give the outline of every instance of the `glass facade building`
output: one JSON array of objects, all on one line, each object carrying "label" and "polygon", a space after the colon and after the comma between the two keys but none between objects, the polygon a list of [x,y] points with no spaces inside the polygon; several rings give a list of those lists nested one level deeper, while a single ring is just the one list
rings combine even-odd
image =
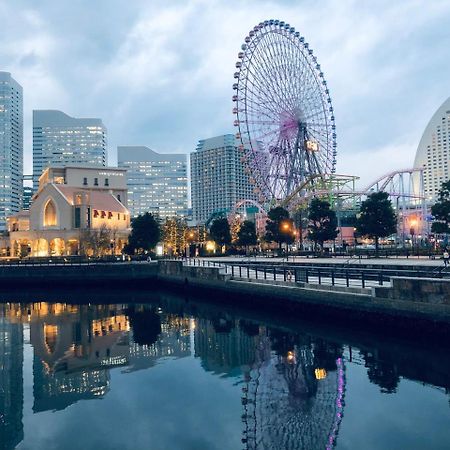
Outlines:
[{"label": "glass facade building", "polygon": [[187,164],[187,154],[160,154],[144,146],[118,146],[118,167],[127,169],[128,206],[132,218],[147,212],[163,217],[182,216],[187,215],[188,201]]},{"label": "glass facade building", "polygon": [[101,120],[97,118],[73,118],[60,111],[54,110],[34,110],[33,115],[33,189],[37,190],[39,177],[48,166],[56,167],[90,165],[107,166],[107,131]]},{"label": "glass facade building", "polygon": [[191,154],[190,160],[191,174],[191,195],[193,220],[199,223],[203,223],[210,219],[213,213],[223,212],[228,213],[239,200],[256,200],[256,196],[249,180],[249,176],[245,171],[238,148],[240,144],[232,134],[227,134],[199,141],[195,152]]},{"label": "glass facade building", "polygon": [[0,231],[6,230],[6,218],[16,213],[21,209],[22,203],[23,148],[23,91],[21,86],[12,78],[10,73],[6,72],[0,72]]}]

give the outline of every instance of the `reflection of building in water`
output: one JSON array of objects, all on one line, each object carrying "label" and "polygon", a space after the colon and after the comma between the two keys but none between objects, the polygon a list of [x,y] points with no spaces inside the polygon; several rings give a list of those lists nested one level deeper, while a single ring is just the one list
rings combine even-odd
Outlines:
[{"label": "reflection of building in water", "polygon": [[181,357],[190,355],[190,335],[189,320],[156,312],[152,309],[135,305],[131,308],[127,308],[123,305],[82,305],[76,306],[63,303],[48,303],[42,302],[27,305],[11,304],[6,312],[10,321],[30,323],[30,341],[34,349],[33,373],[34,377],[34,412],[63,409],[79,400],[100,398],[108,392],[110,380],[109,369],[113,367],[121,367],[130,366],[129,371],[144,369],[153,366],[160,357]]},{"label": "reflection of building in water", "polygon": [[248,449],[262,448],[267,449],[329,449],[334,446],[342,418],[344,387],[344,365],[341,357],[330,354],[324,359],[323,348],[310,343],[298,343],[282,354],[272,350],[274,342],[261,335],[257,360],[251,369],[243,374],[246,383],[242,390],[242,395],[244,431],[242,441]]},{"label": "reflection of building in water", "polygon": [[0,320],[0,450],[13,449],[23,438],[23,425],[22,420],[23,398],[23,326],[19,323],[11,323],[4,317],[3,310],[5,305],[1,305]]},{"label": "reflection of building in water", "polygon": [[[157,338],[154,342],[149,341],[140,345],[135,342],[130,343],[129,356],[129,366],[126,370],[130,372],[148,368],[153,366],[159,358],[169,357],[180,358],[190,356],[190,324],[188,319],[170,315],[158,314],[160,322],[160,331]],[[133,328],[133,333],[136,333],[137,329]]]},{"label": "reflection of building in water", "polygon": [[31,308],[30,329],[30,339],[35,354],[33,367],[34,379],[34,412],[52,409],[62,409],[79,400],[102,397],[109,389],[109,367],[127,364],[127,351],[129,323],[125,315],[121,314],[120,307],[99,307],[81,306],[73,310],[65,305],[58,306],[52,305],[47,313],[45,312],[49,305],[40,307],[35,304]]},{"label": "reflection of building in water", "polygon": [[204,319],[197,319],[195,330],[195,356],[201,358],[204,369],[217,374],[237,375],[242,367],[250,365],[255,361],[255,353],[257,342],[257,338],[251,334],[246,333],[239,322],[234,320],[218,319],[212,321]]}]

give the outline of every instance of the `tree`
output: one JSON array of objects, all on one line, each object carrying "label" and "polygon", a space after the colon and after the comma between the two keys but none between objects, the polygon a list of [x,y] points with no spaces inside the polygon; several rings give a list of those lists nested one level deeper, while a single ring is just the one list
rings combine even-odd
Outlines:
[{"label": "tree", "polygon": [[254,222],[247,220],[245,220],[241,225],[240,229],[238,233],[238,244],[246,247],[246,251],[248,254],[248,246],[257,244],[256,226]]},{"label": "tree", "polygon": [[277,242],[281,254],[282,243],[288,244],[293,242],[293,222],[290,218],[287,210],[281,207],[276,207],[269,210],[268,215],[268,219],[266,223],[266,232],[265,239],[269,242]]},{"label": "tree", "polygon": [[231,237],[230,226],[226,218],[216,218],[212,223],[210,229],[210,235],[213,241],[215,241],[217,245],[222,246],[231,244]]},{"label": "tree", "polygon": [[368,198],[361,204],[359,217],[357,218],[356,225],[357,230],[361,235],[370,237],[375,240],[376,256],[378,256],[379,242],[379,237],[386,237],[396,232],[397,226],[397,219],[387,192],[377,192],[368,196]]},{"label": "tree", "polygon": [[184,252],[188,243],[188,229],[187,224],[185,219],[180,217],[174,216],[176,217],[167,218],[163,226],[163,240],[165,248],[171,253],[176,254],[180,254]]},{"label": "tree", "polygon": [[309,206],[308,215],[308,233],[309,237],[314,243],[315,249],[319,243],[321,249],[323,249],[323,245],[325,241],[334,240],[338,234],[336,213],[330,208],[330,204],[326,201],[317,198],[313,198]]},{"label": "tree", "polygon": [[432,206],[431,211],[434,220],[431,227],[432,232],[439,234],[446,234],[450,233],[450,181],[448,181],[443,183],[439,192],[437,202]]},{"label": "tree", "polygon": [[128,243],[125,248],[126,253],[131,254],[136,253],[140,253],[152,250],[160,240],[161,233],[160,230],[160,225],[153,215],[148,212],[133,219],[132,218],[131,226],[132,230],[129,236]]},{"label": "tree", "polygon": [[80,250],[82,255],[91,255],[95,257],[103,256],[111,250],[112,231],[104,222],[99,228],[93,229],[84,229],[80,231]]}]

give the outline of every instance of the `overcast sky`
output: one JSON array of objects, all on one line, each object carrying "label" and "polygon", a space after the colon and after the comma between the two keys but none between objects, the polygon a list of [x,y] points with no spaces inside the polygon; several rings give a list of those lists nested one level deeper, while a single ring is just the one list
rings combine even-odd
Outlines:
[{"label": "overcast sky", "polygon": [[393,169],[412,166],[416,149],[423,130],[434,112],[450,95],[450,0],[348,0],[274,1],[252,0],[0,0],[0,70],[10,71],[24,89],[25,129],[25,171],[31,173],[32,109],[59,109],[75,117],[101,117],[108,130],[109,164],[116,164],[116,145],[145,145],[161,152],[192,152],[198,139],[234,132],[231,100],[234,68],[240,46],[251,27],[266,19],[277,18],[289,23],[305,36],[318,59],[327,80],[335,110],[338,144],[337,173],[360,175],[362,185]]}]

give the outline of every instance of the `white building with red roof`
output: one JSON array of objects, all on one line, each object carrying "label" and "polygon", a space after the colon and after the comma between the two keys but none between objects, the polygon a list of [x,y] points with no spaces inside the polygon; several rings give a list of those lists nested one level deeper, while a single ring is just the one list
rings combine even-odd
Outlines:
[{"label": "white building with red roof", "polygon": [[127,240],[130,229],[130,216],[127,206],[126,169],[91,166],[86,167],[50,167],[44,171],[40,178],[38,191],[33,197],[29,211],[22,211],[8,219],[8,227],[10,235],[10,244],[9,255],[14,256],[56,256],[86,254],[120,254]]}]

